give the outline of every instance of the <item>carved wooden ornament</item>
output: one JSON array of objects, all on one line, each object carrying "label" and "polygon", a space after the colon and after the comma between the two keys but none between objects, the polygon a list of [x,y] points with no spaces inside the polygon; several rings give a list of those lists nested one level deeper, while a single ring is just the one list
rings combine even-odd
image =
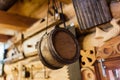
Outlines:
[{"label": "carved wooden ornament", "polygon": [[82,76],[82,80],[96,80],[95,73],[92,69],[85,67],[87,68],[82,68],[81,70]]},{"label": "carved wooden ornament", "polygon": [[107,58],[120,57],[120,36],[118,36],[108,41],[102,46],[97,49],[97,52],[96,57],[99,58]]},{"label": "carved wooden ornament", "polygon": [[113,28],[107,32],[104,31],[98,28],[96,28],[96,33],[95,37],[96,39],[99,38],[104,38],[101,40],[106,41],[114,37],[115,37],[120,34],[120,25],[116,22],[120,21],[120,19],[113,19],[111,22],[111,23],[113,26]]},{"label": "carved wooden ornament", "polygon": [[85,51],[81,50],[81,56],[82,56],[81,60],[82,62],[81,63],[82,67],[88,67],[93,65],[96,60],[95,53],[95,51],[91,50],[89,50]]}]

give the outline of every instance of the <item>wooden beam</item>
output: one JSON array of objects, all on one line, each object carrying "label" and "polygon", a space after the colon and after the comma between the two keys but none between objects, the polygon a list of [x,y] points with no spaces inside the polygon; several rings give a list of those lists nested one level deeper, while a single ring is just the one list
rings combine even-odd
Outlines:
[{"label": "wooden beam", "polygon": [[69,0],[59,0],[59,1],[64,3],[67,4],[71,3],[73,1]]},{"label": "wooden beam", "polygon": [[[33,24],[31,28],[27,29],[25,33],[24,34],[24,38],[27,38],[37,33],[39,33],[44,30],[46,29],[46,21],[41,23],[40,22],[39,20],[38,22],[34,23],[36,24]],[[60,17],[58,20],[54,20],[54,17],[52,17],[48,20],[48,24],[47,28],[49,28],[55,26],[57,24],[61,23],[62,21],[61,22]]]},{"label": "wooden beam", "polygon": [[[31,16],[37,18],[42,18],[46,17],[47,13],[47,5],[49,4],[45,3],[43,5],[33,12],[32,12]],[[75,16],[75,13],[74,8],[72,3],[68,4],[63,6],[63,13],[68,17],[66,18],[70,18],[69,19]],[[50,9],[52,13],[54,13],[53,9]],[[67,0],[63,0],[65,1]],[[51,4],[50,6],[52,6]],[[59,9],[60,9],[60,8],[59,7]],[[61,11],[60,10],[60,12],[61,12]]]},{"label": "wooden beam", "polygon": [[13,36],[11,36],[0,34],[0,42],[5,42],[12,37]]},{"label": "wooden beam", "polygon": [[[7,11],[13,13],[14,13],[22,15],[29,16],[36,18],[42,18],[46,17],[47,13],[48,3],[47,4],[48,0],[23,0],[23,2],[21,1],[19,1]],[[70,4],[72,4],[72,0],[57,0],[60,1],[67,5],[68,6]],[[52,8],[52,0],[49,1],[51,1],[50,8],[50,12],[51,10],[54,14],[54,12]],[[68,9],[68,13],[70,11],[72,11]]]},{"label": "wooden beam", "polygon": [[[43,5],[47,4],[48,0],[19,0],[16,2],[16,4],[11,7],[11,8],[7,11],[12,13],[16,13],[16,14],[24,15],[24,16],[30,16],[35,18],[33,15],[33,14],[35,11],[44,6]],[[46,8],[43,8],[42,11],[39,14],[43,13],[44,11],[47,11],[47,5],[45,6]],[[39,18],[44,18],[44,16],[40,17]],[[37,18],[38,18],[38,17]]]},{"label": "wooden beam", "polygon": [[[35,23],[28,29],[24,32],[23,31],[24,39],[25,40],[41,32],[46,29],[46,21],[45,21],[41,23],[40,24],[40,20]],[[47,28],[53,27],[55,25],[61,23],[60,17],[59,19],[55,21],[54,18],[55,17],[51,17],[48,21],[48,27]],[[21,39],[21,33],[17,35],[12,38],[11,41],[15,43],[19,42]]]},{"label": "wooden beam", "polygon": [[[0,28],[0,34],[11,36],[14,36],[16,32],[17,31],[5,28]],[[1,25],[0,24],[0,26],[1,26]]]},{"label": "wooden beam", "polygon": [[[38,22],[37,22],[34,24],[28,29],[22,34],[24,34],[24,38],[25,40],[35,34],[39,32],[39,33],[44,30],[45,30],[46,26],[46,21],[41,23],[40,22],[39,20]],[[67,14],[70,16],[67,16],[70,20],[65,23],[68,25],[73,22],[75,25],[76,26],[78,27],[77,18],[76,20],[74,9],[72,3],[70,4],[65,7],[64,8],[63,12],[64,10],[64,14],[68,15]],[[55,22],[54,17],[49,17],[48,26],[49,27],[51,27],[55,25],[56,24],[60,23],[62,21],[60,20],[56,21]],[[21,34],[18,34],[18,35],[12,38],[11,41],[13,41],[15,43],[19,42],[21,39]]]},{"label": "wooden beam", "polygon": [[0,11],[0,27],[2,27],[15,30],[20,31],[26,30],[28,28],[39,19],[36,19],[28,17],[17,15],[9,13],[2,11]]}]

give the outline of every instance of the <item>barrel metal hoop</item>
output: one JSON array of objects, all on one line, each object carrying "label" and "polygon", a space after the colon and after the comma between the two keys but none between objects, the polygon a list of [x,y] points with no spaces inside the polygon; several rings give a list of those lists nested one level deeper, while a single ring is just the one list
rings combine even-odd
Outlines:
[{"label": "barrel metal hoop", "polygon": [[44,34],[41,38],[40,42],[39,40],[37,47],[38,47],[37,51],[38,49],[38,54],[41,62],[46,66],[51,69],[55,70],[56,69],[60,69],[62,67],[57,67],[53,66],[48,63],[47,62],[43,56],[42,53],[41,48],[41,44],[43,40],[43,39],[46,34]]},{"label": "barrel metal hoop", "polygon": [[[49,47],[52,55],[57,61],[63,64],[69,64],[75,62],[79,57],[79,52],[80,48],[78,43],[74,36],[71,32],[66,29],[62,28],[58,28],[50,32],[49,36],[48,40],[49,39],[48,47]],[[61,57],[55,49],[54,47],[53,38],[55,35],[55,33],[59,32],[57,31],[62,31],[67,33],[70,34],[70,35],[74,41],[75,44],[76,42],[76,46],[77,50],[76,48],[76,53],[74,57],[71,59],[66,59]]]}]

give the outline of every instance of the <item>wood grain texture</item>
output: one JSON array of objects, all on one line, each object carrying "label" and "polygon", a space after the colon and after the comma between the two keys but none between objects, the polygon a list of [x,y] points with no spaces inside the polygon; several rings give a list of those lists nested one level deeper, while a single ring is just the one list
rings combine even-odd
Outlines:
[{"label": "wood grain texture", "polygon": [[80,52],[82,57],[81,58],[81,66],[84,67],[89,67],[93,65],[95,63],[96,59],[95,53],[94,49],[90,50],[81,50],[81,52]]},{"label": "wood grain texture", "polygon": [[17,33],[17,31],[6,28],[2,27],[0,27],[0,34],[7,35],[14,36],[15,33]]},{"label": "wood grain texture", "polygon": [[[29,80],[33,79],[31,80],[62,80],[60,79],[65,80],[70,80],[69,77],[69,75],[67,71],[68,71],[68,66],[65,66],[64,68],[57,70],[52,70],[45,67],[43,65],[39,60],[40,59],[36,60],[34,60],[38,57],[36,55],[35,57],[31,57],[20,61],[19,62],[8,65],[7,63],[5,66],[5,73],[6,73],[8,78],[5,80],[9,80],[11,78],[8,76],[12,75],[13,77],[13,79],[18,80],[26,80],[27,79],[26,78],[22,77],[25,75],[22,74],[23,70],[23,66],[24,66],[26,67],[28,71],[30,71],[31,76],[28,78],[27,78]],[[44,77],[44,73],[46,73],[46,76],[47,78]],[[12,73],[15,72],[16,69],[17,71],[17,73]]]},{"label": "wood grain texture", "polygon": [[[45,30],[46,28],[46,22],[44,22],[40,23],[41,20],[39,20],[35,23],[28,29],[24,32],[23,31],[24,36],[24,40],[25,40],[32,37],[33,36]],[[47,28],[53,27],[55,25],[61,23],[61,21],[59,18],[56,22],[54,19],[54,17],[52,17],[50,18],[48,23],[49,23]],[[12,41],[15,43],[19,42],[21,39],[21,33],[19,34],[14,36],[11,40]]]},{"label": "wood grain texture", "polygon": [[92,28],[96,26],[110,21],[111,19],[110,10],[109,12],[108,6],[105,0],[96,0],[98,1],[94,0],[73,0],[73,3],[77,17],[80,27],[80,29],[84,31],[88,29]]},{"label": "wood grain texture", "polygon": [[[78,28],[77,18],[76,20],[75,12],[73,6],[73,4],[71,3],[67,5],[64,5],[63,10],[64,14],[67,15],[67,18],[70,19],[68,22],[65,23],[68,25],[71,23],[75,23],[75,27],[76,25]],[[26,38],[34,34],[35,33],[39,32],[40,31],[45,30],[46,25],[46,21],[45,22],[41,23],[39,22],[42,20],[38,20],[38,22],[34,23],[36,24],[31,25],[31,27],[24,32],[24,38]],[[38,8],[34,11],[35,12],[31,14],[33,15],[28,15],[26,16],[36,17],[42,19],[40,18],[45,18],[45,21],[46,19],[47,6],[46,8],[47,4],[45,1],[44,4],[40,5],[42,6]],[[49,23],[48,21],[49,24],[47,25],[53,26],[54,25],[59,23],[59,19],[58,21],[55,21],[53,16],[49,16]],[[16,10],[18,9],[16,9],[12,9],[12,7],[10,11],[7,12],[15,13],[11,11]],[[16,38],[19,38],[19,39],[15,40],[15,42],[19,41],[20,40],[20,36],[20,35],[16,35],[19,36],[19,37]],[[19,4],[19,8],[20,6],[21,8],[25,6],[26,5],[22,6],[22,4]],[[19,11],[17,12],[20,12],[15,14],[20,14],[23,12]],[[18,6],[16,4],[16,7],[15,6],[13,8],[15,7],[15,8]],[[14,37],[13,41],[15,39]],[[30,7],[30,5],[28,6]],[[32,8],[28,8],[30,9]],[[24,15],[23,13],[22,15]],[[52,22],[52,25],[51,24]]]},{"label": "wood grain texture", "polygon": [[92,68],[84,67],[86,68],[81,68],[82,80],[97,80],[95,74],[94,70],[90,69]]},{"label": "wood grain texture", "polygon": [[108,58],[119,57],[120,55],[119,56],[120,51],[119,53],[119,48],[120,44],[119,46],[120,41],[118,40],[120,40],[120,36],[118,36],[108,41],[102,46],[97,49],[97,53],[96,57],[99,59],[100,58]]},{"label": "wood grain texture", "polygon": [[13,36],[7,35],[0,34],[0,42],[5,42]]},{"label": "wood grain texture", "polygon": [[64,3],[67,4],[71,3],[73,1],[69,0],[59,0],[59,1]]},{"label": "wood grain texture", "polygon": [[28,28],[36,21],[39,19],[36,19],[23,16],[13,14],[2,11],[0,11],[0,24],[1,26],[0,27],[2,27],[15,30],[20,31],[26,30]]},{"label": "wood grain texture", "polygon": [[[37,12],[35,11],[43,7],[43,6],[45,3],[46,5],[48,0],[21,0],[23,1],[19,0],[18,0],[15,5],[12,6],[8,11],[8,12],[18,14],[25,16],[29,16],[36,17],[32,15],[35,13],[33,12]],[[45,6],[46,8],[42,9],[42,11],[47,10],[47,5]],[[42,13],[41,11],[39,14]],[[41,15],[41,17],[42,17],[42,16]]]}]

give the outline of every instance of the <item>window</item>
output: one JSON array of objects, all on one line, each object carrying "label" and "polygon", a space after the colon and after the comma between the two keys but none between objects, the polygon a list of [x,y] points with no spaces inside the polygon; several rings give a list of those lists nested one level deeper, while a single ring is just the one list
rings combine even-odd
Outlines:
[{"label": "window", "polygon": [[1,62],[4,60],[4,43],[0,43],[0,76],[4,75],[3,74],[4,63]]}]

